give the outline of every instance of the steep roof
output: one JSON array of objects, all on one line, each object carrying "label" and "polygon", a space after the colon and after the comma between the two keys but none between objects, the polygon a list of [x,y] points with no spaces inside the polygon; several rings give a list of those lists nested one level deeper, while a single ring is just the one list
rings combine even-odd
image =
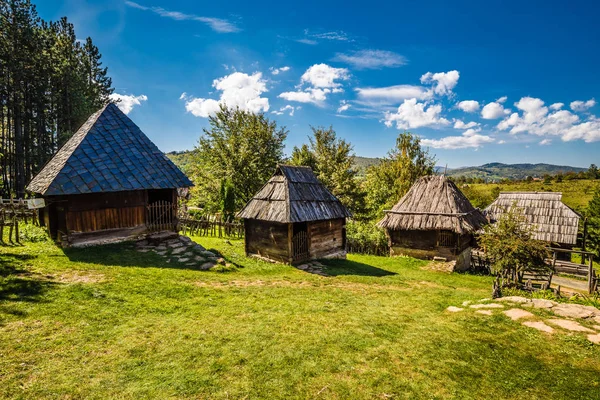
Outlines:
[{"label": "steep roof", "polygon": [[30,191],[44,195],[64,195],[149,189],[179,188],[193,186],[190,180],[157,147],[115,104],[110,103],[92,115],[43,168],[26,188]]},{"label": "steep roof", "polygon": [[479,230],[487,222],[481,211],[473,207],[469,201],[453,182],[443,176],[426,176],[418,179],[404,197],[390,210],[386,211],[385,217],[377,225],[390,230],[450,230],[460,234],[469,233]]},{"label": "steep roof", "polygon": [[246,219],[255,219],[283,223],[288,223],[335,219],[340,218],[351,217],[350,213],[334,195],[323,185],[319,182],[310,167],[303,167],[279,165],[275,173],[263,187],[246,205],[238,214],[238,217]]},{"label": "steep roof", "polygon": [[522,210],[526,224],[534,227],[535,232],[534,237],[539,240],[556,243],[569,244],[576,245],[580,215],[567,206],[562,201],[562,193],[558,192],[501,192],[498,198],[489,206],[484,211],[486,216],[493,220],[497,220],[515,205],[518,209]]}]

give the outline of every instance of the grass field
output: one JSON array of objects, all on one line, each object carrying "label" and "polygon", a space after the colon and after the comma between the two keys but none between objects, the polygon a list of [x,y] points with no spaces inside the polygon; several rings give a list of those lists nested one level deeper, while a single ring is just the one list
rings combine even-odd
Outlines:
[{"label": "grass field", "polygon": [[469,184],[467,188],[461,188],[470,200],[478,207],[486,207],[495,199],[494,195],[494,191],[544,191],[563,192],[562,200],[568,206],[578,211],[582,211],[586,209],[589,202],[592,198],[595,190],[600,187],[600,180],[571,180],[557,183],[555,182],[545,184],[541,181],[527,182],[514,182],[506,184],[493,183],[485,184]]},{"label": "grass field", "polygon": [[243,242],[196,238],[204,247],[216,249],[239,268],[226,274],[179,268],[150,253],[137,253],[130,244],[64,251],[47,242],[0,249],[0,398],[123,398],[225,398],[446,399],[600,399],[600,346],[591,345],[582,334],[554,333],[551,337],[525,327],[497,313],[491,317],[474,314],[471,309],[457,315],[445,311],[446,307],[490,296],[491,278],[425,270],[425,262],[412,259],[351,255],[347,261],[326,261],[329,277],[314,276],[285,265],[267,263],[243,257]]}]

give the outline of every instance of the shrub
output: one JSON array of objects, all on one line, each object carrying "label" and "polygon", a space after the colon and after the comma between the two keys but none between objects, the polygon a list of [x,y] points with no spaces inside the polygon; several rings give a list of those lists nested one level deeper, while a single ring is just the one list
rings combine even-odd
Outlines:
[{"label": "shrub", "polygon": [[19,224],[19,240],[25,242],[43,242],[49,240],[46,230],[42,227],[31,224]]},{"label": "shrub", "polygon": [[348,250],[351,252],[378,255],[388,255],[389,253],[388,241],[383,230],[377,227],[375,222],[371,221],[362,222],[353,220],[349,220],[347,223],[346,228],[348,244]]}]

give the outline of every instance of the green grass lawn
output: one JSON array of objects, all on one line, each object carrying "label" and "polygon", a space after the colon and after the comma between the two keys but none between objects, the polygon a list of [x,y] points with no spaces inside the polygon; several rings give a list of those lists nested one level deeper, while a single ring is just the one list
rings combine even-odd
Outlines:
[{"label": "green grass lawn", "polygon": [[351,255],[347,261],[326,261],[328,277],[315,276],[285,265],[267,263],[243,257],[243,242],[196,238],[204,247],[216,249],[239,268],[229,272],[204,272],[171,265],[152,253],[137,253],[130,244],[64,251],[49,243],[0,248],[0,398],[43,398],[209,398],[222,399],[255,398],[416,399],[448,398],[465,399],[600,399],[600,346],[591,345],[582,334],[555,333],[551,337],[522,326],[497,313],[489,318],[469,310],[454,314],[445,311],[446,307],[490,296],[492,278],[424,270],[425,262],[412,259]]}]

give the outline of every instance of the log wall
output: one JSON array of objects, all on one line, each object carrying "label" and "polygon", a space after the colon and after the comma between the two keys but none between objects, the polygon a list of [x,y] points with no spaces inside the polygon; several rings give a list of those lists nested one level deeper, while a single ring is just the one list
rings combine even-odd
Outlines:
[{"label": "log wall", "polygon": [[335,220],[317,221],[308,223],[308,229],[310,244],[310,258],[313,259],[323,258],[334,254],[345,255],[345,219],[333,219]]},{"label": "log wall", "polygon": [[127,228],[140,226],[145,224],[145,218],[147,199],[147,191],[127,191],[125,192],[116,192],[67,196],[64,198],[66,206],[66,227],[68,233],[77,232],[91,232],[103,230]]},{"label": "log wall", "polygon": [[278,261],[287,263],[291,261],[289,252],[290,240],[289,224],[286,224],[248,219],[244,221],[245,231],[245,237],[246,253],[249,255],[257,255]]}]

